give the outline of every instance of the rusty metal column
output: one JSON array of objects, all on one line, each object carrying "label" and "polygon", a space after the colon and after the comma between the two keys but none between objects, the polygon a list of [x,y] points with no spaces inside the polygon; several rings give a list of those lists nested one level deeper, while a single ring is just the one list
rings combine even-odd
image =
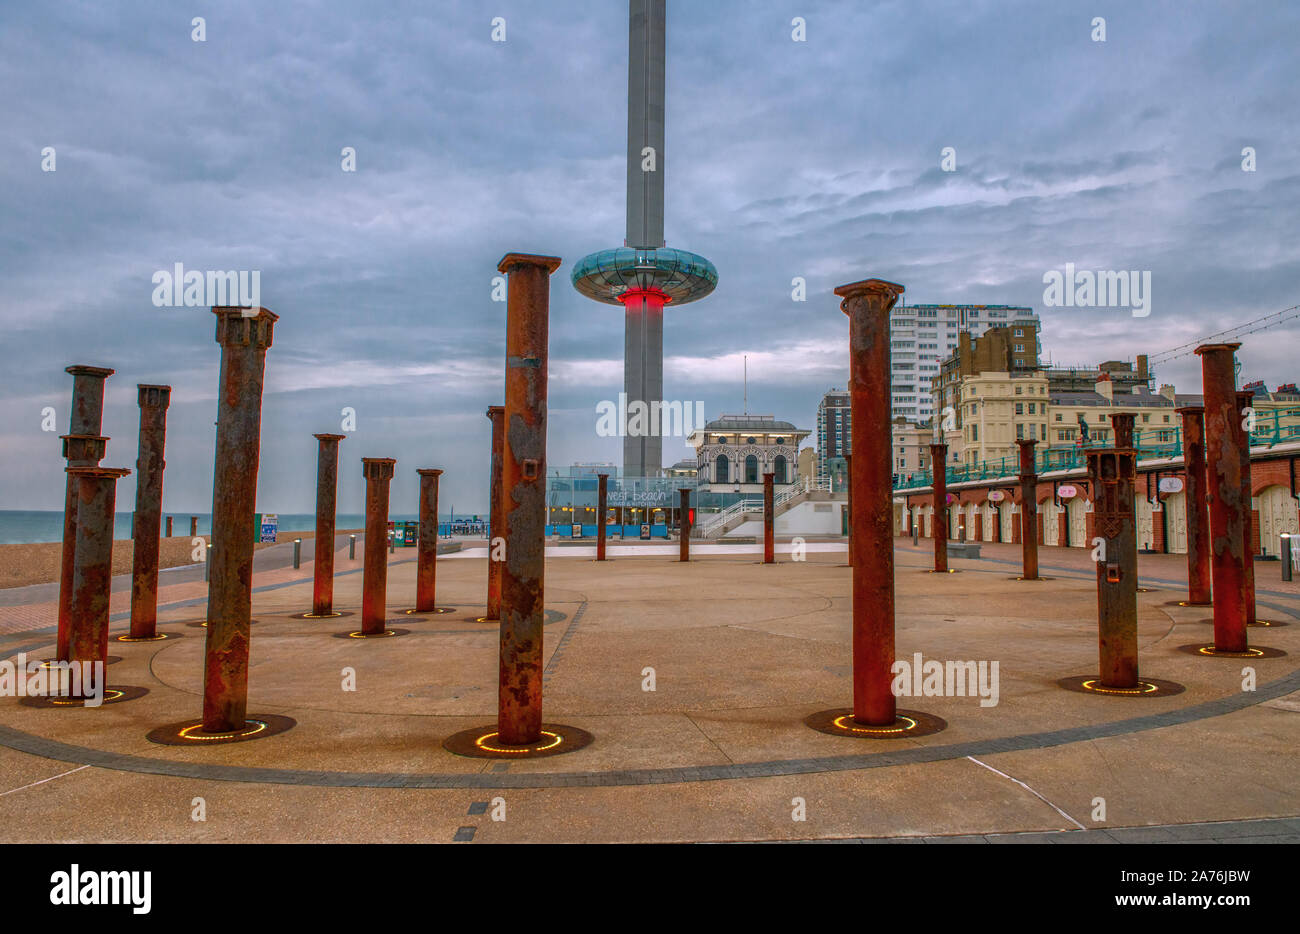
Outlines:
[{"label": "rusty metal column", "polygon": [[607,474],[598,474],[597,536],[597,550],[596,561],[606,561],[606,525],[607,503]]},{"label": "rusty metal column", "polygon": [[268,309],[215,306],[217,343],[222,347],[218,399],[206,641],[202,732],[213,733],[243,730],[246,720],[255,506],[260,449],[261,406],[266,350],[271,346],[276,315]]},{"label": "rusty metal column", "polygon": [[948,518],[946,480],[946,469],[947,447],[946,443],[930,444],[932,477],[933,506],[932,531],[934,542],[934,572],[943,573],[948,572],[947,551],[947,541],[949,529]]},{"label": "rusty metal column", "polygon": [[764,563],[769,564],[774,563],[774,473],[765,473],[763,477],[764,481],[763,501],[764,519]]},{"label": "rusty metal column", "polygon": [[542,701],[546,487],[545,459],[547,416],[549,308],[549,277],[562,263],[558,257],[511,253],[502,258],[497,270],[507,276],[507,349],[505,381],[502,505],[506,555],[501,572],[501,601],[498,713],[499,741],[508,744],[528,744],[537,741],[541,735]]},{"label": "rusty metal column", "polygon": [[136,478],[135,510],[133,516],[133,567],[129,639],[134,640],[151,640],[157,638],[157,599],[166,424],[166,414],[170,399],[171,386],[138,384],[138,402],[140,421]]},{"label": "rusty metal column", "polygon": [[1244,652],[1248,650],[1245,582],[1246,522],[1245,506],[1242,502],[1242,489],[1239,415],[1236,403],[1234,359],[1239,343],[1204,344],[1194,351],[1202,358],[1207,470],[1211,539],[1211,559],[1215,650],[1229,652]]},{"label": "rusty metal column", "polygon": [[1243,579],[1247,625],[1254,624],[1257,620],[1253,543],[1252,538],[1253,526],[1252,485],[1250,451],[1250,434],[1246,426],[1247,412],[1252,409],[1253,392],[1237,391],[1235,397],[1238,417],[1236,421],[1241,459],[1242,504],[1244,520]]},{"label": "rusty metal column", "polygon": [[1021,495],[1022,580],[1038,580],[1038,518],[1036,492],[1037,480],[1035,457],[1036,440],[1022,439],[1017,441],[1019,448],[1019,476]]},{"label": "rusty metal column", "polygon": [[165,536],[168,538],[172,537],[173,533],[173,516],[166,516]]},{"label": "rusty metal column", "polygon": [[[67,467],[84,467],[97,466],[105,453],[107,438],[101,435],[104,388],[105,379],[114,373],[114,369],[80,365],[66,367],[66,372],[74,376],[74,383],[68,435],[61,436]],[[69,616],[72,596],[77,519],[77,481],[69,474],[66,479],[65,502],[56,639],[58,660],[68,660]]]},{"label": "rusty metal column", "polygon": [[438,537],[438,495],[439,477],[444,472],[440,469],[416,469],[420,477],[419,530],[417,564],[417,579],[416,612],[432,612],[436,611],[436,572]]},{"label": "rusty metal column", "polygon": [[690,488],[679,488],[679,562],[686,562],[690,560],[690,546],[689,542],[691,530],[691,524],[689,516],[689,510]]},{"label": "rusty metal column", "polygon": [[360,633],[365,636],[380,635],[386,631],[386,615],[387,529],[389,505],[389,485],[395,471],[395,458],[362,458],[363,475],[366,480],[366,499],[363,570],[362,623]]},{"label": "rusty metal column", "polygon": [[[190,536],[193,537],[197,536],[198,516],[191,516],[190,521]],[[259,441],[260,439],[260,411],[259,413]],[[259,399],[260,397],[260,388],[259,390]]]},{"label": "rusty metal column", "polygon": [[895,647],[894,557],[892,534],[892,472],[889,314],[904,287],[874,278],[835,288],[835,294],[842,298],[841,309],[849,318],[851,415],[857,444],[849,481],[855,505],[851,515],[850,546],[854,552],[852,576],[853,644],[853,720],[861,725],[882,726],[895,724],[897,702],[891,689]]},{"label": "rusty metal column", "polygon": [[318,441],[318,476],[317,480],[315,537],[313,545],[314,559],[313,603],[310,616],[322,618],[335,616],[332,605],[334,566],[334,544],[336,524],[337,475],[339,443],[346,435],[323,433],[313,435]]},{"label": "rusty metal column", "polygon": [[1137,560],[1134,485],[1137,453],[1132,447],[1134,414],[1118,413],[1111,416],[1116,448],[1087,451],[1090,482],[1094,495],[1095,534],[1104,540],[1103,560],[1097,562],[1100,680],[1102,685],[1113,688],[1134,688],[1138,686],[1137,600]]},{"label": "rusty metal column", "polygon": [[491,451],[489,504],[488,591],[484,621],[497,621],[501,619],[502,579],[504,560],[497,560],[497,542],[504,542],[505,528],[505,504],[503,490],[504,439],[504,406],[490,406],[487,411],[487,416],[491,421]]},{"label": "rusty metal column", "polygon": [[107,664],[116,481],[130,472],[126,469],[91,467],[69,467],[66,472],[77,484],[77,523],[73,582],[70,606],[69,661]]},{"label": "rusty metal column", "polygon": [[1187,537],[1188,581],[1188,605],[1207,606],[1212,603],[1210,530],[1207,499],[1204,407],[1188,406],[1177,410],[1182,419]]},{"label": "rusty metal column", "polygon": [[844,454],[846,472],[851,480],[847,483],[846,504],[846,510],[848,518],[848,525],[847,548],[848,558],[847,563],[850,568],[854,565],[853,531],[853,485],[851,481],[852,474],[851,459],[851,454]]}]

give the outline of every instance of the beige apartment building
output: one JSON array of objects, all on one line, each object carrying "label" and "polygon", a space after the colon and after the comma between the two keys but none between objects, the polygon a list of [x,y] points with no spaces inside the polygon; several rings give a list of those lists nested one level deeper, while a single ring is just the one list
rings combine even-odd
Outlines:
[{"label": "beige apartment building", "polygon": [[962,379],[955,395],[957,416],[959,420],[960,463],[971,466],[980,462],[1005,460],[1014,467],[1019,456],[1016,441],[1023,438],[1046,441],[1049,422],[1048,380],[1040,370],[1015,372],[986,371]]}]

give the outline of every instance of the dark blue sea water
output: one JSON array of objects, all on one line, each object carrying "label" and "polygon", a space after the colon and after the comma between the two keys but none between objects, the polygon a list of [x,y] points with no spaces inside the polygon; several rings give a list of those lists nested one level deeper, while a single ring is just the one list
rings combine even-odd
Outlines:
[{"label": "dark blue sea water", "polygon": [[[0,544],[54,542],[62,540],[63,511],[0,510]],[[174,517],[173,536],[188,536],[191,515],[198,515],[198,535],[207,536],[210,532],[210,514],[165,513]],[[278,529],[282,531],[313,531],[315,526],[315,514],[278,514]],[[114,539],[126,539],[132,536],[131,524],[132,513],[116,513]],[[335,525],[339,529],[363,528],[365,518],[360,514],[338,514]],[[413,521],[419,517],[413,514],[393,514],[389,518],[394,521]],[[450,522],[451,515],[440,515],[440,522]],[[458,522],[469,517],[457,515]],[[165,533],[165,518],[161,532]]]}]

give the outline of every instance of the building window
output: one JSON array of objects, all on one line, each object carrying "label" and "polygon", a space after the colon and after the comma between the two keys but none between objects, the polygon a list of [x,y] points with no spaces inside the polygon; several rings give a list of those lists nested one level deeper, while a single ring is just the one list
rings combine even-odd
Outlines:
[{"label": "building window", "polygon": [[1016,435],[1017,439],[1024,439],[1024,423],[1017,423],[1016,428]]},{"label": "building window", "polygon": [[725,483],[729,482],[729,460],[725,454],[720,454],[715,461],[715,483]]},{"label": "building window", "polygon": [[746,457],[745,464],[745,482],[755,484],[759,482],[758,469],[758,460],[756,456],[751,454]]},{"label": "building window", "polygon": [[773,471],[775,475],[774,482],[778,484],[784,484],[788,482],[787,475],[787,463],[786,458],[782,455],[778,455],[775,459],[773,467]]},{"label": "building window", "polygon": [[1055,416],[1055,421],[1059,421],[1057,422],[1063,421],[1063,417],[1062,413],[1056,413]]},{"label": "building window", "polygon": [[1017,402],[1015,405],[1015,415],[1024,415],[1024,403]]},{"label": "building window", "polygon": [[1023,387],[1018,385],[1015,388],[1015,394],[1017,395],[1021,395],[1022,393]]}]

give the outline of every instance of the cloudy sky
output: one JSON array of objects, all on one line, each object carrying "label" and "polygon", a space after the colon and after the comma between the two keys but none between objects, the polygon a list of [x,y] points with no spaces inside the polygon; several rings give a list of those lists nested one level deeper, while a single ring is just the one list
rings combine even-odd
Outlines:
[{"label": "cloudy sky", "polygon": [[[418,466],[445,467],[442,511],[486,508],[487,406],[502,400],[505,305],[491,301],[496,262],[510,250],[558,255],[566,261],[551,282],[549,464],[621,459],[619,440],[595,436],[595,405],[621,389],[622,321],[618,310],[582,299],[568,283],[574,260],[623,241],[627,3],[616,0],[353,2],[48,3],[0,8],[0,275],[1,279],[0,508],[62,508],[63,480],[58,437],[41,431],[41,409],[52,406],[65,433],[73,363],[111,366],[105,422],[110,466],[135,467],[136,383],[171,383],[165,509],[209,511],[219,351],[208,309],[153,307],[153,272],[170,268],[260,270],[263,303],[281,316],[268,357],[258,509],[286,513],[313,509],[316,432],[339,430],[341,409],[355,408],[358,428],[341,446],[340,511],[362,509],[361,456],[397,457],[393,511],[415,510]],[[721,279],[711,298],[667,313],[665,396],[704,402],[709,417],[742,409],[742,355],[749,354],[749,408],[813,428],[820,394],[847,381],[846,322],[830,289],[872,275],[905,284],[908,302],[1025,304],[1042,314],[1044,355],[1074,365],[1157,352],[1300,302],[1300,55],[1300,4],[1278,2],[846,2],[802,0],[669,0],[666,239],[712,259]],[[1043,274],[1072,261],[1079,269],[1150,270],[1153,310],[1044,308]],[[1300,378],[1295,324],[1243,338],[1243,375],[1276,383]],[[1157,368],[1157,380],[1199,392],[1197,357],[1182,357]],[[133,481],[118,484],[119,509],[131,509]],[[793,277],[807,279],[807,301],[791,301]],[[505,17],[506,42],[492,42],[492,18]],[[943,148],[956,149],[956,172],[940,170]],[[341,170],[342,148],[356,149],[356,172]],[[194,16],[206,18],[206,42],[192,41]],[[1257,171],[1242,171],[1243,147],[1256,150]],[[56,171],[41,171],[44,148],[55,147]],[[688,453],[679,440],[667,440],[666,461]],[[792,41],[793,18],[806,20],[806,42]],[[1106,42],[1092,41],[1096,16],[1105,17]]]}]

